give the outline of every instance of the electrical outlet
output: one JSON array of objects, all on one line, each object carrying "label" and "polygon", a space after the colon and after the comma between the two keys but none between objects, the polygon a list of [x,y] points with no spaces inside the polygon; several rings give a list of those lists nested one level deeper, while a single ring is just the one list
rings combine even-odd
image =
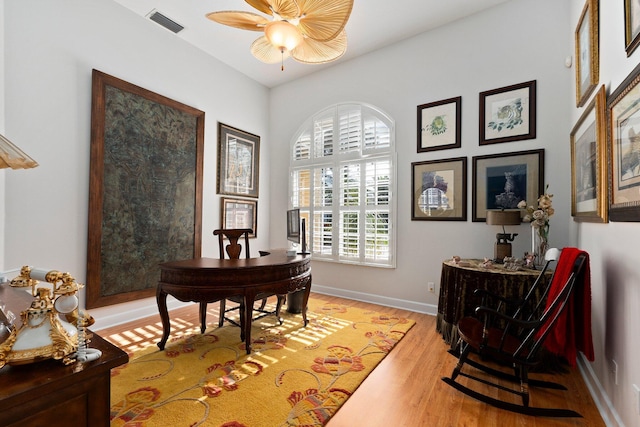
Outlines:
[{"label": "electrical outlet", "polygon": [[435,293],[435,283],[433,282],[428,282],[428,288],[429,292]]},{"label": "electrical outlet", "polygon": [[618,385],[618,365],[616,361],[612,359],[611,358],[610,365],[611,373],[614,378],[614,381],[615,385]]}]

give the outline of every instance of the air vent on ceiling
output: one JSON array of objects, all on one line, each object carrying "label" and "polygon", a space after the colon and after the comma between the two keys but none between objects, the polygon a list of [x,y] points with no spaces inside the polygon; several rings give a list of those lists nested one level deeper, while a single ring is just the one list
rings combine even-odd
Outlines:
[{"label": "air vent on ceiling", "polygon": [[153,9],[147,16],[153,21],[166,28],[174,33],[178,33],[184,29],[184,26],[181,25],[157,11]]}]

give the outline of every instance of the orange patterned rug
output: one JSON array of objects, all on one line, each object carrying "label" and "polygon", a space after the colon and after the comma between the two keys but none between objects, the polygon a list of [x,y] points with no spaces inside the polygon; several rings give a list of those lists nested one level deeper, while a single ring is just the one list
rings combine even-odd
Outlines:
[{"label": "orange patterned rug", "polygon": [[132,354],[128,364],[112,370],[111,393],[111,426],[203,426],[228,427],[323,426],[378,364],[405,335],[414,324],[411,320],[316,300],[309,299],[308,326],[302,328],[302,316],[283,311],[284,324],[279,326],[272,315],[256,321],[252,332],[254,353],[246,355],[239,328],[231,325],[207,330],[203,335],[196,328],[190,336],[169,341],[164,351],[151,347]]}]

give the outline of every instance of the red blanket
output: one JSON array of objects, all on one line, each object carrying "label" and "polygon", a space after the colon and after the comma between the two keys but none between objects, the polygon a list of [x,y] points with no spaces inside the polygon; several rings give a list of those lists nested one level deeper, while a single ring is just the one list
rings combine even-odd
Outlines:
[{"label": "red blanket", "polygon": [[566,308],[561,314],[543,344],[550,352],[564,357],[571,366],[576,366],[577,351],[582,351],[589,361],[594,361],[594,354],[591,330],[591,290],[589,254],[576,248],[567,247],[562,250],[547,299],[547,308],[560,292],[570,276],[576,258],[581,254],[587,255],[584,274],[579,277],[575,284],[573,291]]}]

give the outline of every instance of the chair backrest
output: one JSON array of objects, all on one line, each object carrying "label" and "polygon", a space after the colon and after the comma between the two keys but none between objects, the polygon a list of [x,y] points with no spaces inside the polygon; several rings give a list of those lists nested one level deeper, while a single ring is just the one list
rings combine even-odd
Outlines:
[{"label": "chair backrest", "polygon": [[[230,259],[239,259],[242,252],[242,245],[238,241],[244,234],[245,254],[245,258],[250,258],[249,235],[253,233],[253,229],[247,228],[245,229],[218,229],[213,231],[214,236],[218,236],[219,250],[219,256],[221,259],[225,259],[225,252]],[[229,241],[229,245],[224,246],[224,242],[225,238]]]},{"label": "chair backrest", "polygon": [[[540,310],[545,301],[553,280],[553,274],[551,277],[547,277],[547,272],[551,264],[558,261],[561,251],[557,248],[550,248],[545,254],[545,262],[537,278],[527,292],[522,302],[514,314],[515,319],[521,317],[527,320],[532,320],[536,315],[540,313]],[[530,300],[536,296],[538,302],[536,304],[534,308],[528,310],[528,314],[522,312],[531,305]],[[540,294],[538,288],[544,285],[546,285]]]},{"label": "chair backrest", "polygon": [[584,274],[587,267],[588,259],[586,252],[580,252],[573,258],[568,258],[564,263],[572,263],[572,265],[561,265],[563,260],[561,257],[556,273],[561,274],[554,274],[545,310],[539,319],[535,321],[535,327],[531,328],[523,342],[515,353],[520,353],[523,349],[528,348],[526,351],[529,355],[535,355],[542,345],[549,334],[553,329],[558,319],[566,309],[577,283],[583,284]]}]

